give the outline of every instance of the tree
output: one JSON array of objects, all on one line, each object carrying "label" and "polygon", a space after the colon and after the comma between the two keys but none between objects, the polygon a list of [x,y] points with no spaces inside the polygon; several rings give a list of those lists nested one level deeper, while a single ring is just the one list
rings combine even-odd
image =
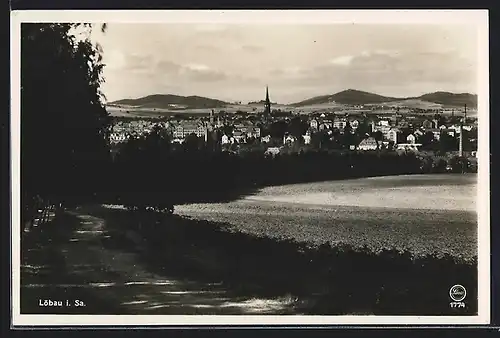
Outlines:
[{"label": "tree", "polygon": [[342,147],[349,149],[349,147],[355,143],[355,135],[352,134],[352,128],[348,120],[344,128],[344,132],[342,140]]},{"label": "tree", "polygon": [[308,124],[299,117],[295,117],[290,120],[290,121],[287,129],[290,134],[295,137],[299,140],[301,140],[303,135],[305,134],[308,128]]},{"label": "tree", "polygon": [[417,137],[416,142],[422,144],[422,149],[427,150],[434,150],[436,142],[434,137],[434,133],[432,131],[428,131],[425,133]]},{"label": "tree", "polygon": [[371,133],[371,128],[366,119],[362,119],[358,126],[356,130],[356,133],[359,139],[361,140]]},{"label": "tree", "polygon": [[375,140],[379,143],[383,141],[383,133],[379,130],[376,131],[372,133],[372,138],[373,136]]},{"label": "tree", "polygon": [[199,150],[200,146],[200,140],[196,134],[192,133],[188,135],[187,135],[184,142],[184,148],[185,150],[190,152]]},{"label": "tree", "polygon": [[442,152],[457,151],[458,149],[458,140],[454,137],[446,133],[442,133],[440,139],[439,143],[439,147]]},{"label": "tree", "polygon": [[234,127],[231,125],[225,125],[223,126],[222,126],[221,130],[223,134],[227,135],[228,137],[232,136]]},{"label": "tree", "polygon": [[88,24],[35,24],[30,23],[21,25],[21,176],[23,196],[39,195],[45,198],[64,200],[70,196],[92,196],[106,181],[106,168],[110,161],[109,144],[109,116],[102,102],[104,98],[99,86],[104,82],[102,75],[103,66],[100,47],[92,43],[89,38],[92,26]]},{"label": "tree", "polygon": [[283,120],[279,120],[279,121],[272,123],[269,128],[269,132],[272,138],[282,139],[287,131],[287,125],[285,121]]}]

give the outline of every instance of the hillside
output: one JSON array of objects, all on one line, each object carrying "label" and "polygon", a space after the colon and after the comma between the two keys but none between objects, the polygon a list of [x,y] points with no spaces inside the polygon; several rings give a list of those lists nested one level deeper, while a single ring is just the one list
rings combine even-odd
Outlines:
[{"label": "hillside", "polygon": [[425,101],[437,103],[448,106],[464,106],[466,103],[468,107],[475,108],[477,107],[477,95],[466,93],[461,93],[457,94],[446,92],[435,92],[420,96],[419,99]]},{"label": "hillside", "polygon": [[125,99],[112,102],[109,105],[122,106],[128,106],[140,108],[176,109],[185,109],[208,108],[215,108],[224,107],[229,103],[219,100],[196,96],[182,96],[166,94],[167,95],[157,94],[135,99]]},{"label": "hillside", "polygon": [[398,100],[400,100],[395,98],[382,96],[377,94],[366,92],[350,89],[344,91],[336,93],[337,94],[319,96],[315,97],[293,104],[293,106],[302,106],[322,104],[331,103],[361,105],[363,104],[380,103]]},{"label": "hillside", "polygon": [[386,104],[397,101],[400,104],[404,104],[405,101],[412,102],[418,101],[422,103],[428,102],[431,106],[438,104],[445,106],[453,106],[460,107],[466,104],[470,107],[473,108],[477,107],[477,95],[466,93],[455,94],[448,92],[435,92],[416,97],[401,98],[389,97],[367,92],[349,89],[335,94],[314,97],[294,104],[292,105],[297,107],[313,105],[337,103],[338,104],[361,105],[372,104]]}]

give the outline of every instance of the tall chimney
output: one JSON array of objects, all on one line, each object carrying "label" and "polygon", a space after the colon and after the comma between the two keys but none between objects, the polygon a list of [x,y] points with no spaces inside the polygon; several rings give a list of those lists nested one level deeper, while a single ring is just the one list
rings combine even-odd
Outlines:
[{"label": "tall chimney", "polygon": [[464,108],[464,116],[460,123],[460,129],[459,148],[459,156],[462,157],[463,157],[463,127],[464,123],[466,123],[467,110],[467,106],[465,103]]}]

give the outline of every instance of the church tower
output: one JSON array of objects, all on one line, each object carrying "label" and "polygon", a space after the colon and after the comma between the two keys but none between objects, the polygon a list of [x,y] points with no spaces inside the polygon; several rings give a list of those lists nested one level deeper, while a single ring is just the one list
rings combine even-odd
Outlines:
[{"label": "church tower", "polygon": [[268,85],[267,87],[266,85],[266,95],[264,107],[264,117],[267,121],[270,117],[271,113],[271,103],[269,97]]}]

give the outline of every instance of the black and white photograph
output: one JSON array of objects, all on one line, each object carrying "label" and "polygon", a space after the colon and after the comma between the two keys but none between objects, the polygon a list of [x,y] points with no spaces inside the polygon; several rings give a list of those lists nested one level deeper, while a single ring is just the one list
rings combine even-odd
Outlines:
[{"label": "black and white photograph", "polygon": [[12,181],[12,307],[14,325],[232,325],[487,324],[490,312],[488,11],[279,10],[239,11],[12,11],[11,79]]}]

